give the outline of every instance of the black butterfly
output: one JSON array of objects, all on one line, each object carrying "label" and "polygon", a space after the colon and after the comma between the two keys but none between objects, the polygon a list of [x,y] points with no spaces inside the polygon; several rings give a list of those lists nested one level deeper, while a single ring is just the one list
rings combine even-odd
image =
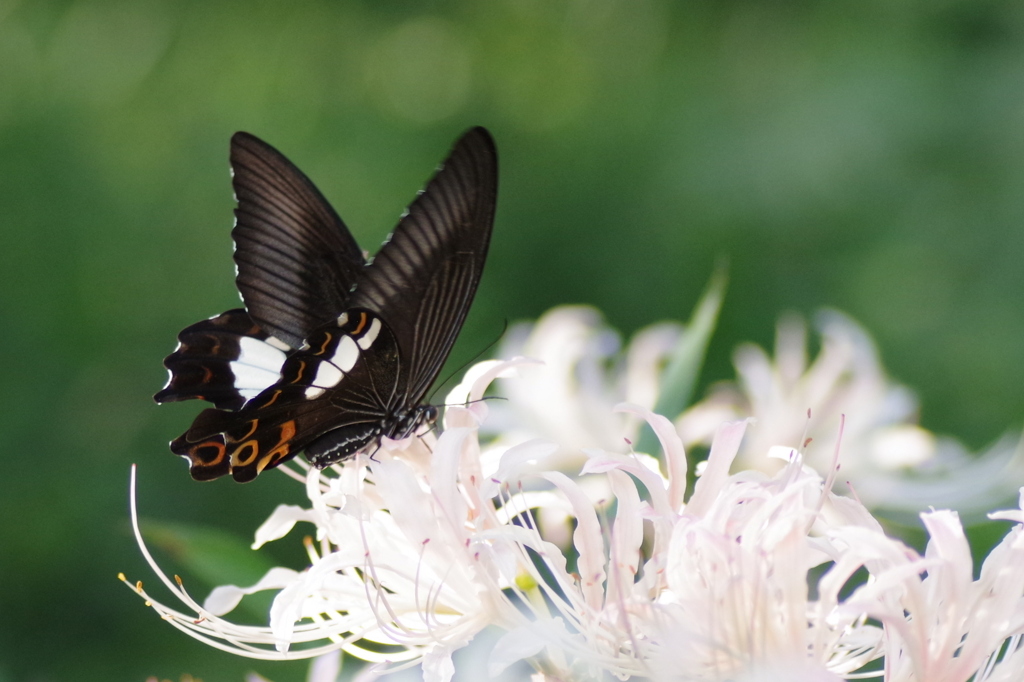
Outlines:
[{"label": "black butterfly", "polygon": [[304,451],[309,462],[322,468],[378,443],[381,437],[404,438],[436,418],[436,408],[421,403],[450,352],[474,297],[487,253],[495,209],[497,185],[497,157],[493,139],[483,127],[466,132],[428,184],[407,210],[375,258],[367,262],[345,225],[310,180],[274,148],[248,133],[236,132],[231,141],[231,162],[237,206],[234,230],[236,282],[246,309],[235,309],[183,329],[177,350],[164,360],[170,376],[167,386],[154,397],[158,403],[198,398],[216,405],[200,413],[188,431],[170,443],[172,452],[189,459],[192,478],[206,481],[229,473],[242,483]]}]

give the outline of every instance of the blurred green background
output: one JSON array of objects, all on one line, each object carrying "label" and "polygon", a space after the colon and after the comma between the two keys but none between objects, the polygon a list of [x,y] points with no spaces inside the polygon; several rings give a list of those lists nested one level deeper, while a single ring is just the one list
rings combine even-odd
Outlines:
[{"label": "blurred green background", "polygon": [[[250,669],[279,682],[305,679],[305,663],[267,664],[221,655],[172,630],[115,579],[118,570],[156,585],[127,532],[128,465],[139,463],[141,513],[145,518],[208,526],[247,539],[278,502],[299,502],[300,488],[277,475],[246,485],[193,483],[165,443],[188,425],[199,404],[155,406],[150,397],[166,379],[161,363],[183,326],[236,305],[229,233],[233,203],[226,163],[232,132],[247,129],[280,148],[319,185],[363,245],[373,251],[462,129],[489,126],[499,145],[502,175],[498,218],[484,280],[454,359],[464,362],[496,337],[505,321],[536,316],[557,303],[594,303],[624,333],[664,318],[685,319],[720,255],[730,258],[730,289],[702,382],[731,376],[730,351],[742,339],[771,344],[777,315],[831,304],[854,315],[876,336],[889,370],[921,393],[924,425],[980,448],[1024,415],[1024,3],[992,0],[701,2],[496,0],[485,2],[0,2],[0,310],[3,464],[0,474],[0,681],[174,679],[187,672],[207,680],[239,680]],[[289,562],[296,542],[267,550],[268,560]],[[164,552],[161,558],[169,572],[185,572],[182,561]],[[209,586],[186,572],[187,583],[201,599]]]}]

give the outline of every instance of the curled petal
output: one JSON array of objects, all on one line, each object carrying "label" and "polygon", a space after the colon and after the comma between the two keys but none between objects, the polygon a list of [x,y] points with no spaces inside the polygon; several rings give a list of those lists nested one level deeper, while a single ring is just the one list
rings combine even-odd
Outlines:
[{"label": "curled petal", "polygon": [[[511,665],[519,661],[539,655],[545,649],[557,652],[559,648],[572,650],[583,644],[582,639],[578,634],[570,634],[562,617],[540,618],[528,624],[511,629],[501,637],[494,646],[488,659],[488,674],[492,677],[498,676]],[[555,657],[560,658],[561,651]]]},{"label": "curled petal", "polygon": [[666,418],[638,405],[626,403],[617,405],[614,411],[634,414],[642,418],[649,424],[661,443],[663,451],[669,480],[668,501],[671,509],[677,511],[681,508],[686,487],[687,467],[687,460],[684,446],[673,424]]},{"label": "curled petal", "polygon": [[214,588],[203,604],[203,608],[215,615],[223,615],[234,609],[244,596],[253,594],[260,591],[274,589],[281,589],[295,582],[299,575],[296,571],[281,567],[276,567],[269,570],[257,583],[252,586],[244,588],[233,585],[225,585]]},{"label": "curled petal", "polygon": [[504,634],[493,647],[488,659],[488,674],[492,677],[496,677],[506,670],[509,666],[521,660],[535,656],[541,652],[549,642],[534,622],[511,630]]},{"label": "curled petal", "polygon": [[612,527],[612,542],[611,547],[612,567],[617,571],[612,584],[617,585],[619,591],[626,593],[632,585],[640,565],[641,555],[640,550],[643,539],[643,520],[640,510],[640,499],[636,486],[630,477],[619,471],[610,471],[609,478],[618,503],[614,523]]},{"label": "curled petal", "polygon": [[643,483],[651,497],[651,502],[656,512],[668,518],[674,517],[674,511],[670,504],[666,489],[666,482],[657,470],[657,462],[651,457],[644,455],[621,455],[599,451],[586,450],[588,458],[580,474],[605,473],[615,470],[620,470],[631,474],[636,477]]},{"label": "curled petal", "polygon": [[440,436],[431,461],[430,483],[432,496],[446,515],[452,529],[461,528],[466,512],[466,503],[458,488],[460,462],[465,444],[470,437],[475,435],[475,429],[467,428],[449,428]]},{"label": "curled petal", "polygon": [[544,477],[559,488],[572,504],[578,525],[573,534],[574,545],[579,553],[578,566],[584,599],[590,607],[599,610],[603,603],[603,586],[606,576],[604,567],[606,559],[600,524],[594,506],[576,483],[560,472],[546,472]]},{"label": "curled petal", "polygon": [[452,656],[453,650],[458,647],[435,645],[425,655],[422,662],[423,678],[424,682],[450,682],[455,672]]},{"label": "curled petal", "polygon": [[[446,406],[464,406],[476,415],[481,422],[486,415],[486,406],[482,399],[489,385],[497,378],[513,376],[516,368],[521,366],[543,364],[538,360],[522,357],[517,357],[510,360],[502,361],[495,360],[478,363],[467,370],[463,380],[446,396]],[[450,416],[446,409],[445,421],[446,427],[461,426],[470,426],[461,415],[467,414],[453,409]]]},{"label": "curled petal", "polygon": [[488,477],[481,487],[482,494],[486,497],[494,497],[502,484],[515,480],[523,469],[530,465],[543,461],[557,450],[557,445],[541,439],[533,439],[509,448],[502,454],[496,471]]},{"label": "curled petal", "polygon": [[251,547],[254,551],[268,542],[279,539],[288,534],[297,522],[304,521],[316,524],[318,516],[313,512],[294,505],[279,505],[272,513],[270,517],[258,528],[255,534],[255,540]]},{"label": "curled petal", "polygon": [[697,480],[693,494],[685,509],[686,515],[701,516],[707,512],[727,479],[730,466],[738,451],[747,425],[748,419],[721,425],[716,432],[703,475]]}]

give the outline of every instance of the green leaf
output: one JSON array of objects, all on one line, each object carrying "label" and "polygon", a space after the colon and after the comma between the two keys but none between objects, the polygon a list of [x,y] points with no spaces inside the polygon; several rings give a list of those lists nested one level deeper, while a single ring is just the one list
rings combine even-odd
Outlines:
[{"label": "green leaf", "polygon": [[[717,324],[718,317],[725,294],[728,279],[727,265],[721,261],[716,267],[703,294],[696,307],[663,373],[658,399],[653,412],[675,420],[690,404],[706,355],[707,349]],[[658,440],[649,426],[643,425],[636,447],[639,452],[654,453],[660,452]]]}]

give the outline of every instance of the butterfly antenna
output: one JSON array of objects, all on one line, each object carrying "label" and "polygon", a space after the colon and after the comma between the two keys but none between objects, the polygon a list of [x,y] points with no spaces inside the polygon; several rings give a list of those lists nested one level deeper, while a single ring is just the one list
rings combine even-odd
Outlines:
[{"label": "butterfly antenna", "polygon": [[468,361],[452,372],[440,383],[438,384],[436,389],[430,393],[428,402],[432,402],[433,398],[439,390],[450,382],[454,376],[461,373],[472,364],[478,361],[481,356],[495,346],[502,337],[507,331],[509,325],[507,317],[504,319],[502,331],[496,337]]}]

